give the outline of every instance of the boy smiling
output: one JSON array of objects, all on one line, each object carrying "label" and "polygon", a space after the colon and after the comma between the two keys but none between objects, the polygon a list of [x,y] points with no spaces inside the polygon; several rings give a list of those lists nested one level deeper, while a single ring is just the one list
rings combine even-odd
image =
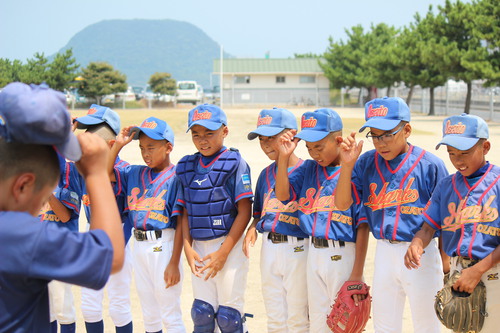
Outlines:
[{"label": "boy smiling", "polygon": [[500,268],[498,264],[500,260],[500,222],[498,215],[500,188],[500,168],[486,161],[486,155],[491,148],[488,127],[484,120],[476,116],[464,114],[445,119],[443,123],[443,138],[436,148],[446,144],[449,157],[457,172],[443,179],[436,188],[429,204],[423,214],[425,222],[412,241],[405,257],[406,268],[420,270],[425,264],[422,260],[423,254],[436,231],[441,231],[444,251],[451,257],[450,277],[455,270],[461,272],[461,276],[452,287],[461,292],[472,293],[479,281],[483,282],[486,288],[486,315],[481,332],[490,333],[497,332],[500,325],[500,291],[499,278]]},{"label": "boy smiling", "polygon": [[433,240],[422,259],[426,261],[426,270],[412,271],[402,270],[404,255],[414,235],[420,228],[423,222],[421,214],[439,180],[446,176],[447,172],[443,162],[439,158],[408,142],[412,129],[410,122],[410,110],[401,98],[386,97],[374,99],[365,105],[365,123],[360,130],[371,129],[365,137],[373,142],[375,149],[367,152],[358,158],[363,145],[355,142],[354,133],[347,137],[342,145],[342,168],[335,198],[335,203],[338,209],[345,209],[351,205],[353,201],[351,194],[351,178],[362,199],[363,213],[366,217],[373,235],[377,240],[373,286],[373,320],[376,333],[401,332],[405,298],[408,296],[413,318],[415,332],[441,332],[440,324],[434,314],[433,303],[435,295],[442,285],[442,266],[437,242]]}]

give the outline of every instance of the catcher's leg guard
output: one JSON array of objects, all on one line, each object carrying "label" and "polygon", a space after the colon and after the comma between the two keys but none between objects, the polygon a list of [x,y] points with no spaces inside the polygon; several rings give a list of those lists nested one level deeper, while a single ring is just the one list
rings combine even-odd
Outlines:
[{"label": "catcher's leg guard", "polygon": [[242,316],[239,311],[233,308],[225,306],[219,306],[217,314],[217,323],[222,333],[244,333],[243,326],[243,322],[244,320]]},{"label": "catcher's leg guard", "polygon": [[204,301],[197,299],[195,299],[192,306],[191,312],[191,316],[193,321],[194,327],[194,333],[212,333],[215,328],[215,313],[214,309],[212,305]]}]

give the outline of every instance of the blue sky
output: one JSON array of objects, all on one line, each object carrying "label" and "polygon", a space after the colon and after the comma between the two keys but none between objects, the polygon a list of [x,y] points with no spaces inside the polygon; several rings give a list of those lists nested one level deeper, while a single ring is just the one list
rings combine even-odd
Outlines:
[{"label": "blue sky", "polygon": [[84,0],[1,0],[0,13],[0,58],[21,59],[31,58],[35,52],[42,52],[48,55],[55,53],[67,43],[72,36],[89,25],[106,19],[172,19],[192,23],[200,28],[215,41],[223,45],[225,51],[237,57],[263,57],[268,50],[272,58],[291,57],[295,53],[322,53],[327,49],[329,36],[337,40],[345,37],[344,29],[361,23],[365,27],[382,22],[399,27],[408,25],[416,12],[423,14],[427,12],[429,4],[438,5],[444,4],[445,0],[341,0],[252,0],[248,1],[228,0],[211,0],[207,1],[187,0]]}]

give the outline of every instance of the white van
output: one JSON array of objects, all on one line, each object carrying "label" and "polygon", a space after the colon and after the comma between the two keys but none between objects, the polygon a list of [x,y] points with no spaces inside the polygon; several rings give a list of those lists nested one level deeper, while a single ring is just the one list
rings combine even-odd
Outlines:
[{"label": "white van", "polygon": [[191,103],[195,105],[203,103],[203,90],[202,86],[195,81],[177,81],[177,103]]}]

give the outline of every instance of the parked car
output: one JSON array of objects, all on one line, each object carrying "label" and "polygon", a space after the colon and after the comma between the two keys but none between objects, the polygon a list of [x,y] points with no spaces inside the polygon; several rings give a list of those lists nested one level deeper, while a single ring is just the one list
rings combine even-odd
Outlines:
[{"label": "parked car", "polygon": [[195,105],[203,102],[204,95],[202,86],[195,81],[177,81],[177,91],[176,95],[178,103],[191,103]]},{"label": "parked car", "polygon": [[160,94],[154,93],[149,85],[147,85],[144,89],[142,98],[144,98],[148,100],[157,100],[160,96]]}]

